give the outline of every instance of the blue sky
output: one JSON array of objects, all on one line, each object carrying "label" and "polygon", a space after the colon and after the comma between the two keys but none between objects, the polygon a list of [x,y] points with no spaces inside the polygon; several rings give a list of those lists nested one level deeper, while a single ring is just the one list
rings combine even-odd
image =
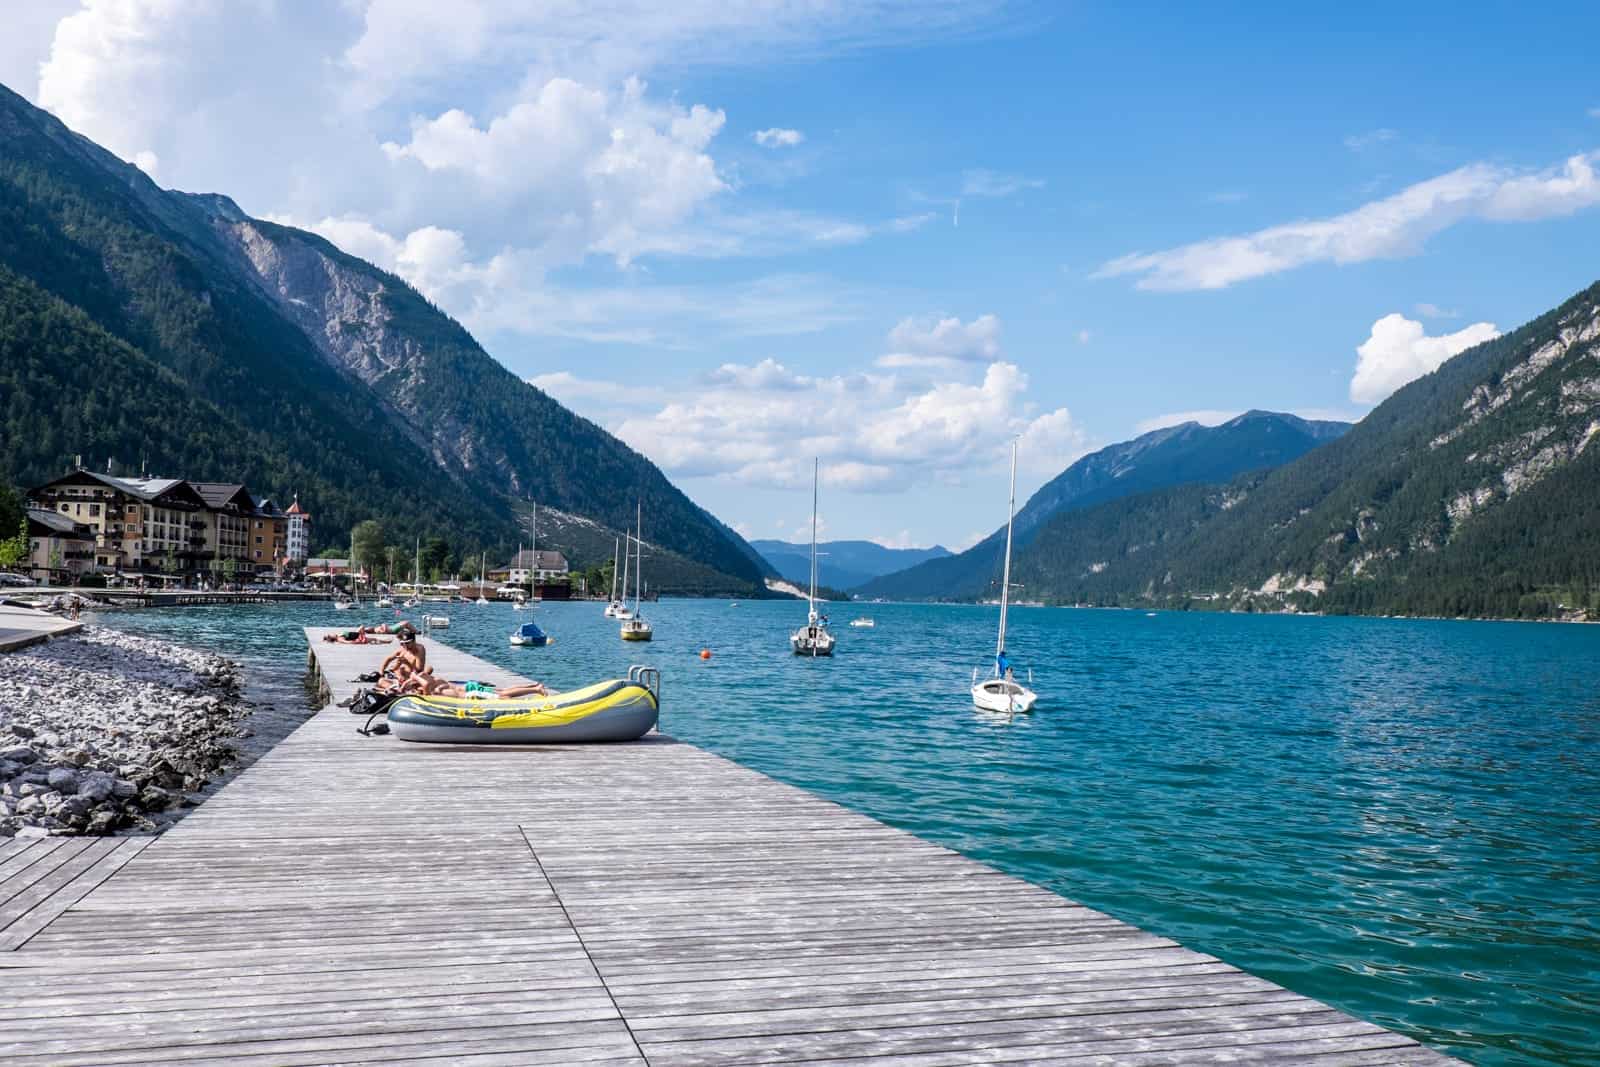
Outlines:
[{"label": "blue sky", "polygon": [[1193,411],[1212,421],[1253,406],[1352,417],[1463,346],[1523,322],[1600,277],[1600,84],[1588,53],[1600,19],[1591,4],[1522,10],[1464,5],[1341,6],[1337,10],[964,2],[754,3],[518,3],[349,0],[335,7],[265,0],[224,6],[191,0],[46,0],[21,12],[0,49],[0,79],[174,187],[229,192],[251,213],[307,226],[399,273],[464,321],[499,360],[648,454],[695,499],[751,537],[794,536],[806,525],[811,455],[822,455],[825,535],[960,546],[1002,522],[1006,442],[1022,435],[1022,497],[1081,453]]}]

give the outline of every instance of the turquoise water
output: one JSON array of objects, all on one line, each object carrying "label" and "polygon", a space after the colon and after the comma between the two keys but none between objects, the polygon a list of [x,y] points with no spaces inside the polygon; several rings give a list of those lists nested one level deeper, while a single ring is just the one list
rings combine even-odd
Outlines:
[{"label": "turquoise water", "polygon": [[[598,604],[544,604],[532,616],[557,639],[549,648],[511,649],[505,637],[524,616],[504,606],[451,605],[446,642],[562,688],[621,673],[631,661],[663,668],[663,729],[694,742],[1471,1061],[1483,1064],[1600,1062],[1600,626],[1023,609],[1013,615],[1012,654],[1034,670],[1040,709],[1009,723],[974,711],[966,697],[971,671],[992,649],[995,608],[895,605],[835,606],[839,653],[831,662],[790,656],[786,635],[805,615],[795,603],[671,601],[645,607],[659,634],[653,646],[625,646]],[[104,622],[168,635],[298,677],[306,654],[299,626],[377,621],[389,613],[337,613],[322,604],[127,612]],[[844,626],[857,613],[877,618],[872,631]]]}]

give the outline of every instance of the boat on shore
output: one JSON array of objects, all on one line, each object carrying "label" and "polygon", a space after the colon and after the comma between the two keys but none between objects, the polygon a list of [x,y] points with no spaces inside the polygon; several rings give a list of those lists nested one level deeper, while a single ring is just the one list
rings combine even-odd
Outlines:
[{"label": "boat on shore", "polygon": [[519,744],[635,741],[657,725],[659,714],[659,671],[634,665],[625,679],[610,679],[574,691],[509,699],[403,696],[388,707],[387,720],[392,733],[404,741],[455,744]]}]

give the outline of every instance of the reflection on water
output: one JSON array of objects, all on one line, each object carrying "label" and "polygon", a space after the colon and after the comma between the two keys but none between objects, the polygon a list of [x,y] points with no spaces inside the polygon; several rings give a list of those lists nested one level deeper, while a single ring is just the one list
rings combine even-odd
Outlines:
[{"label": "reflection on water", "polygon": [[[842,629],[833,660],[793,657],[787,634],[804,616],[795,604],[672,601],[652,606],[653,645],[625,646],[599,604],[544,603],[533,617],[557,639],[551,648],[510,648],[506,637],[522,616],[506,606],[453,605],[446,642],[564,689],[623,672],[635,658],[664,669],[663,729],[1313,996],[1482,1064],[1576,1063],[1594,1056],[1600,1032],[1600,627],[1023,609],[1013,617],[1013,659],[1033,671],[1041,706],[1009,722],[975,711],[968,696],[972,667],[988,665],[995,608],[874,605],[875,629]],[[354,624],[318,604],[126,613],[112,624],[165,633],[245,659],[255,671],[296,684],[303,674],[302,624]]]}]

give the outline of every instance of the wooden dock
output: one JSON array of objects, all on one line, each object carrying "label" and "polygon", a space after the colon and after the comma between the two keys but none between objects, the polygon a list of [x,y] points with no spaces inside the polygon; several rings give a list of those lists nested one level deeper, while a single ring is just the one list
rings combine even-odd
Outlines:
[{"label": "wooden dock", "polygon": [[[418,745],[355,733],[359,719],[333,707],[319,714],[158,840],[12,842],[0,847],[0,1061],[9,1064],[300,1064],[393,1062],[455,1064],[849,1064],[1289,1062],[1336,1065],[1452,1063],[1407,1039],[689,745],[656,734],[629,745],[512,748]],[[311,630],[313,656],[332,697],[342,699],[390,647],[325,646]],[[430,658],[447,676],[510,680],[507,673],[430,641]]]}]

